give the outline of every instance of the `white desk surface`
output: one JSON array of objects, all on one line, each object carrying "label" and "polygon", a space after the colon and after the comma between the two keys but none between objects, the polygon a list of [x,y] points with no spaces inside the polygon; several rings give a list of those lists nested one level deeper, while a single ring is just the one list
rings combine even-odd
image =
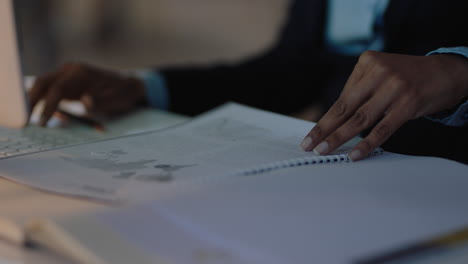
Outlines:
[{"label": "white desk surface", "polygon": [[[16,221],[23,222],[32,217],[55,216],[63,216],[68,214],[103,209],[104,205],[84,200],[56,195],[44,192],[25,186],[14,183],[0,178],[0,216],[5,216]],[[52,253],[41,250],[23,249],[19,248],[0,240],[0,264],[26,264],[30,263],[39,264],[45,264],[72,263],[71,261],[62,258]],[[187,120],[187,118],[182,116],[155,110],[147,111],[142,116],[144,128],[135,127],[136,131],[143,129],[161,129]],[[136,122],[129,119],[123,119],[124,126],[136,125],[142,122]]]}]

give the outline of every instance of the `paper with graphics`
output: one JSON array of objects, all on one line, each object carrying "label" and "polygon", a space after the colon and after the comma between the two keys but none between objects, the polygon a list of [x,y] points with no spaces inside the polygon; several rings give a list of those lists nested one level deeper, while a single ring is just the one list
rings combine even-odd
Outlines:
[{"label": "paper with graphics", "polygon": [[[316,155],[303,152],[299,147],[300,141],[315,124],[251,108],[234,103],[230,103],[183,124],[168,129],[49,151],[7,159],[0,160],[0,175],[12,180],[18,182],[49,191],[58,193],[112,201],[127,201],[151,198],[178,190],[182,191],[229,179],[235,171],[269,163]],[[345,146],[337,152],[345,153],[349,150],[349,146]]]}]

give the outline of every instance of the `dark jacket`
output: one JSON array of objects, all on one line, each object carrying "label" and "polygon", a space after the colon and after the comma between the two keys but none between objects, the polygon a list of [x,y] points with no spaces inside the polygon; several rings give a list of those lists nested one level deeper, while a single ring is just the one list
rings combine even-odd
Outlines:
[{"label": "dark jacket", "polygon": [[[276,44],[269,50],[237,65],[222,65],[198,68],[179,68],[162,70],[169,88],[171,111],[192,115],[205,111],[227,101],[234,101],[285,114],[293,113],[314,102],[319,102],[328,107],[335,100],[358,58],[330,54],[326,49],[324,43],[324,32],[327,9],[327,0],[297,0],[292,2],[288,20],[284,27]],[[468,0],[391,0],[385,13],[383,27],[374,29],[384,35],[385,43],[384,51],[395,53],[422,55],[441,47],[468,46]],[[468,155],[464,149],[468,149],[466,128],[454,129],[425,120],[416,120],[407,124],[387,142],[387,147],[398,152],[449,157],[459,160],[468,160]],[[426,137],[420,137],[423,130]],[[451,152],[461,152],[453,156]]]}]

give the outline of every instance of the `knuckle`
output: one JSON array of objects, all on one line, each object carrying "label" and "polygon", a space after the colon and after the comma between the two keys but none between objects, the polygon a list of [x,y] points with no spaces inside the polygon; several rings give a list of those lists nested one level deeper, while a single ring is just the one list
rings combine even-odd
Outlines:
[{"label": "knuckle", "polygon": [[362,53],[359,59],[359,62],[366,63],[368,63],[376,60],[378,55],[377,56],[377,52],[369,50]]},{"label": "knuckle", "polygon": [[330,112],[333,116],[338,117],[342,116],[346,113],[347,107],[347,101],[341,98],[339,99],[338,99],[332,107],[331,106]]},{"label": "knuckle", "polygon": [[408,91],[409,83],[409,81],[400,75],[393,73],[391,75],[391,81],[394,88],[398,91]]},{"label": "knuckle", "polygon": [[359,148],[365,152],[365,153],[369,153],[375,148],[373,144],[372,143],[367,137],[366,139],[362,140],[359,144]]},{"label": "knuckle", "polygon": [[309,135],[313,138],[317,138],[317,139],[322,137],[322,130],[320,125],[316,125],[311,131]]},{"label": "knuckle", "polygon": [[353,129],[360,128],[364,128],[368,126],[369,124],[369,119],[370,121],[368,114],[363,110],[358,110],[351,118],[349,122],[347,122],[349,128]]},{"label": "knuckle", "polygon": [[326,141],[330,146],[332,149],[342,144],[340,144],[343,140],[343,135],[342,135],[338,132],[336,132],[329,136]]},{"label": "knuckle", "polygon": [[36,84],[42,84],[46,83],[47,79],[47,77],[43,75],[38,77],[37,77],[35,81]]},{"label": "knuckle", "polygon": [[409,97],[405,97],[400,100],[397,106],[394,107],[394,110],[398,113],[396,117],[401,120],[408,121],[408,120],[416,118],[416,114],[418,107],[419,109],[417,102],[416,102]]},{"label": "knuckle", "polygon": [[420,94],[419,93],[419,92],[413,89],[408,89],[403,92],[402,93],[400,100],[400,107],[401,107],[407,111],[404,112],[411,112],[419,108],[420,108],[420,106],[424,104],[424,100]]},{"label": "knuckle", "polygon": [[409,110],[413,110],[416,108],[418,108],[423,104],[422,99],[418,94],[417,92],[413,91],[409,91],[405,96],[404,100],[404,104],[407,109]]},{"label": "knuckle", "polygon": [[376,126],[372,132],[372,137],[377,139],[381,139],[379,141],[387,139],[390,135],[391,131],[390,125],[383,123],[385,124],[380,124]]},{"label": "knuckle", "polygon": [[401,92],[399,98],[398,97],[398,102],[401,107],[409,107],[415,102],[414,98],[415,99],[411,93],[407,91],[405,92]]},{"label": "knuckle", "polygon": [[423,89],[418,89],[418,87],[414,87],[406,86],[409,88],[407,88],[409,95],[411,98],[412,99],[417,101],[415,102],[425,101],[426,99],[426,94],[425,94]]},{"label": "knuckle", "polygon": [[72,74],[80,74],[87,71],[88,69],[88,68],[85,64],[74,62],[68,62],[63,65],[62,68],[63,71]]},{"label": "knuckle", "polygon": [[380,60],[376,62],[374,66],[377,72],[378,73],[385,76],[393,76],[395,73],[391,67],[391,66],[386,63],[385,61]]}]

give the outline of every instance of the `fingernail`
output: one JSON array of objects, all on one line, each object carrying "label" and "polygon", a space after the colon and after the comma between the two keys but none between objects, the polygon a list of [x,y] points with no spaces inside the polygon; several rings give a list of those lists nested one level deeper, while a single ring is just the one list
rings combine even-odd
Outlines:
[{"label": "fingernail", "polygon": [[349,157],[352,161],[356,161],[360,159],[361,159],[362,155],[360,150],[356,150],[352,151],[349,155]]},{"label": "fingernail", "polygon": [[305,151],[308,151],[308,149],[312,144],[313,141],[311,137],[307,136],[302,142],[301,144],[301,148]]},{"label": "fingernail", "polygon": [[321,155],[326,152],[328,151],[329,147],[328,143],[325,141],[321,143],[313,150],[315,154],[320,155]]}]

